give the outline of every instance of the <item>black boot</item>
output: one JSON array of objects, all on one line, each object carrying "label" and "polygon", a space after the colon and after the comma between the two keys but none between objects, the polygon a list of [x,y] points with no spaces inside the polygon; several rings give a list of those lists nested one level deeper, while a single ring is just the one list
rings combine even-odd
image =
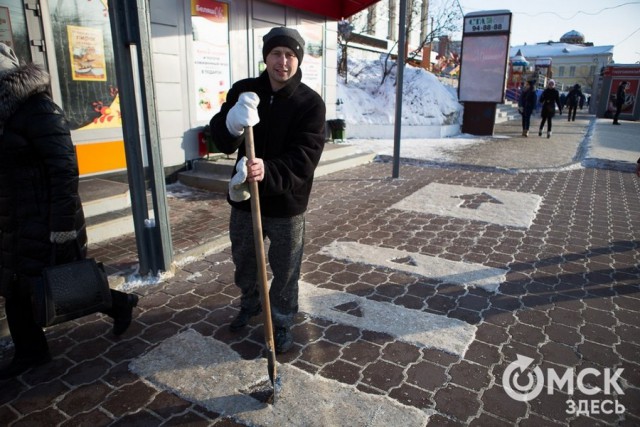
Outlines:
[{"label": "black boot", "polygon": [[287,352],[292,346],[293,342],[293,338],[289,327],[283,326],[276,326],[274,335],[275,347],[276,353],[281,354]]},{"label": "black boot", "polygon": [[6,366],[0,369],[0,380],[3,380],[13,378],[25,372],[31,368],[45,364],[51,361],[50,353],[48,351],[38,356],[27,358],[14,357],[12,361]]},{"label": "black boot", "polygon": [[112,290],[112,298],[113,302],[112,309],[105,313],[114,319],[113,330],[113,334],[117,336],[122,335],[127,330],[131,323],[132,319],[132,312],[134,307],[136,307],[139,299],[137,295],[124,293],[119,291]]},{"label": "black boot", "polygon": [[259,315],[262,311],[261,305],[255,308],[251,309],[242,307],[239,313],[235,319],[230,323],[229,327],[231,331],[236,331],[246,326],[251,317]]}]

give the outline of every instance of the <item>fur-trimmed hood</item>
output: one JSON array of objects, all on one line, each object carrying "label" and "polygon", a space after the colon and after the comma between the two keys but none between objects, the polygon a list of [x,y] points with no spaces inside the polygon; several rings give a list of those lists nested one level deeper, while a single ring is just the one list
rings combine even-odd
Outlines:
[{"label": "fur-trimmed hood", "polygon": [[50,78],[48,74],[38,66],[34,64],[28,64],[11,70],[5,71],[0,73],[0,133],[6,122],[30,96],[44,92],[49,93]]}]

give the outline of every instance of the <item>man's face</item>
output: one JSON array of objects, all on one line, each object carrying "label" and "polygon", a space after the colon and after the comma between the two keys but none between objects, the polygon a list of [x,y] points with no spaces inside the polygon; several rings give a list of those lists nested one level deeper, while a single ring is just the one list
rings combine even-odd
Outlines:
[{"label": "man's face", "polygon": [[269,76],[271,85],[273,90],[278,90],[282,88],[291,77],[295,75],[298,69],[299,61],[293,50],[287,47],[281,46],[277,46],[269,52],[266,58],[266,69]]}]

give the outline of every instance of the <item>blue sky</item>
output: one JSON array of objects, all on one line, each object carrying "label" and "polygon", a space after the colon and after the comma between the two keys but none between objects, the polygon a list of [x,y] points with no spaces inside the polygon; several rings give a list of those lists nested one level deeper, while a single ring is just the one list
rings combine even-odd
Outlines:
[{"label": "blue sky", "polygon": [[513,15],[512,29],[510,40],[510,45],[533,44],[550,40],[558,41],[563,34],[571,30],[576,30],[584,34],[586,41],[593,42],[595,46],[614,45],[613,58],[616,63],[632,64],[640,61],[640,1],[610,0],[537,0],[533,2],[508,0],[458,0],[464,14],[480,11],[503,9],[510,10]]}]

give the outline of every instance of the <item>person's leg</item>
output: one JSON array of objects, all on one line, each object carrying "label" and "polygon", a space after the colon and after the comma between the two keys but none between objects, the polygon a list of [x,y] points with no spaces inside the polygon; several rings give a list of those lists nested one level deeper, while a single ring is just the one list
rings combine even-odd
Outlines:
[{"label": "person's leg", "polygon": [[290,218],[268,218],[265,222],[265,232],[270,242],[268,257],[273,276],[269,294],[271,306],[272,318],[275,331],[276,351],[280,353],[287,351],[291,347],[293,340],[289,330],[298,311],[298,284],[304,246],[305,219],[303,214]]},{"label": "person's leg", "polygon": [[538,136],[542,136],[542,134],[547,118],[546,116],[542,116],[542,118],[539,128]]},{"label": "person's leg", "polygon": [[272,315],[275,325],[290,326],[293,322],[293,318],[298,310],[298,283],[304,246],[305,221],[304,214],[289,218],[269,218],[265,223],[265,232],[270,242],[268,257],[273,276],[270,291],[272,310]]},{"label": "person's leg", "polygon": [[552,134],[552,117],[549,117],[548,120],[547,134],[547,138],[550,138]]},{"label": "person's leg", "polygon": [[241,295],[240,312],[235,320],[231,323],[230,328],[233,330],[241,328],[245,326],[251,317],[261,313],[261,306],[259,290],[257,286],[257,265],[253,232],[252,216],[250,212],[243,211],[233,207],[231,211],[229,231],[230,229],[230,234],[232,257],[235,267],[234,279],[236,285],[241,289]]},{"label": "person's leg", "polygon": [[617,107],[616,105],[616,111],[613,118],[613,124],[619,124],[618,119],[619,116],[621,112],[622,106],[618,105]]},{"label": "person's leg", "polygon": [[11,296],[5,299],[5,308],[8,326],[14,345],[14,356],[12,362],[7,366],[0,370],[0,379],[10,378],[18,375],[24,372],[30,368],[47,362],[51,360],[48,346],[44,332],[40,326],[34,320],[30,296],[28,290],[25,286],[15,286]]}]

